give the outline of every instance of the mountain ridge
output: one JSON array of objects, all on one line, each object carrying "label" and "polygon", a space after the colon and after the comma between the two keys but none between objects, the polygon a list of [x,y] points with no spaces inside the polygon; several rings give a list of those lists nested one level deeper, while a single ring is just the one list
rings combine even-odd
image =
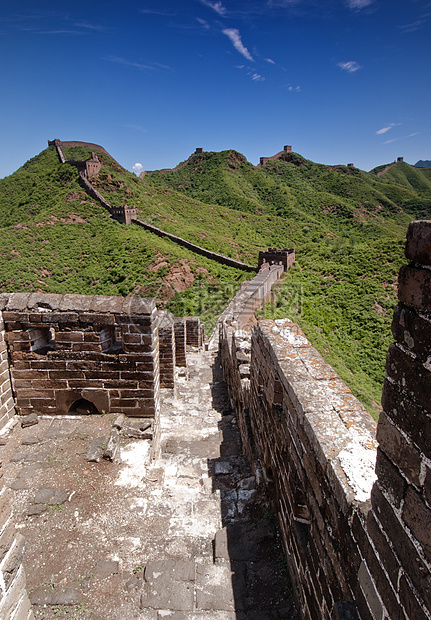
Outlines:
[{"label": "mountain ridge", "polygon": [[[263,166],[254,166],[241,154],[231,149],[227,151],[194,153],[174,171],[154,171],[139,179],[104,152],[98,153],[102,169],[90,181],[111,206],[136,205],[137,218],[207,249],[252,265],[257,263],[258,251],[270,247],[295,247],[297,261],[273,303],[266,308],[266,316],[292,318],[367,407],[377,414],[386,349],[390,342],[390,317],[396,301],[396,275],[403,260],[404,233],[410,220],[431,213],[431,195],[428,171],[397,163],[380,178],[377,169],[366,173],[354,167],[317,164],[296,153],[283,153],[279,159],[269,161]],[[59,162],[52,145],[30,160],[11,176],[0,181],[0,224],[11,248],[3,250],[0,262],[0,291],[37,290],[41,291],[153,296],[176,314],[200,315],[209,328],[244,279],[245,273],[212,262],[138,227],[118,225],[78,184],[77,168]],[[91,158],[91,148],[81,145],[64,147],[66,159],[79,160]]]}]

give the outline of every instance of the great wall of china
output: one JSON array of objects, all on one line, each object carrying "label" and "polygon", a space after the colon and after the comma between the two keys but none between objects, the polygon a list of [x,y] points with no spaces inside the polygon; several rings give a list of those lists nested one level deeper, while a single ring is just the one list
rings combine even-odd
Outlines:
[{"label": "great wall of china", "polygon": [[[7,447],[18,419],[32,424],[47,416],[62,418],[106,411],[145,421],[153,459],[160,457],[162,429],[160,423],[161,395],[175,393],[179,368],[187,366],[187,349],[211,351],[218,356],[240,431],[242,451],[246,454],[257,480],[264,480],[281,528],[283,547],[302,620],[431,620],[431,377],[430,358],[431,324],[431,221],[411,222],[407,233],[406,258],[410,262],[399,271],[398,302],[391,327],[395,341],[388,353],[382,402],[383,410],[377,425],[291,320],[255,321],[254,311],[269,299],[271,288],[295,259],[292,250],[261,252],[258,275],[242,287],[218,321],[217,328],[205,345],[202,325],[197,317],[179,318],[158,311],[151,299],[24,293],[0,295],[0,396],[1,445]],[[2,474],[0,494],[0,617],[5,620],[33,619],[32,606],[26,592],[26,578],[23,564],[25,541],[15,526],[10,490]],[[212,607],[198,598],[203,579],[195,573],[197,593],[184,608],[164,599],[164,612],[157,612],[157,601],[147,592],[142,599],[140,617],[159,618],[182,612],[182,618],[248,618],[234,607]],[[225,554],[234,548],[228,532]],[[281,618],[289,616],[262,615],[258,618]]]},{"label": "great wall of china", "polygon": [[[399,280],[399,304],[395,311],[392,329],[396,340],[388,352],[382,412],[377,428],[371,417],[290,320],[260,321],[252,328],[249,321],[256,307],[267,299],[272,285],[284,271],[282,265],[264,269],[240,292],[219,322],[219,346],[213,336],[208,346],[217,349],[239,423],[242,446],[256,472],[266,481],[280,523],[285,553],[302,619],[425,620],[431,618],[431,456],[430,431],[431,373],[429,362],[431,335],[431,222],[411,222],[407,235],[406,256],[410,263],[401,269]],[[198,348],[203,345],[199,319],[178,319],[157,313],[153,300],[20,293],[2,296],[1,367],[1,425],[7,428],[19,415],[68,414],[76,404],[151,419],[154,455],[159,449],[160,386],[175,385],[175,355],[183,365],[187,339]],[[1,492],[0,614],[2,618],[31,618],[31,607],[25,592],[25,576],[21,565],[25,543],[14,528],[8,491],[4,486]]]}]

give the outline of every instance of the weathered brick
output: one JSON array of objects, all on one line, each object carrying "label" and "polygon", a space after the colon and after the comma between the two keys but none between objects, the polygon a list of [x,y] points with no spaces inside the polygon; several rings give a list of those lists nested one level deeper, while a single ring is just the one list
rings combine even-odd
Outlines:
[{"label": "weathered brick", "polygon": [[426,362],[430,353],[431,331],[431,321],[422,317],[413,309],[399,303],[394,312],[392,323],[392,332],[395,339],[405,347],[418,356],[419,361]]},{"label": "weathered brick", "polygon": [[422,461],[420,452],[411,444],[408,443],[399,430],[390,420],[384,411],[380,414],[377,432],[377,439],[380,445],[380,449],[388,456],[393,463],[395,462],[408,479],[416,484],[420,484],[421,463]]},{"label": "weathered brick", "polygon": [[431,557],[431,510],[425,504],[422,496],[411,487],[408,487],[402,513],[403,519],[423,548],[428,557]]},{"label": "weathered brick", "polygon": [[414,221],[409,224],[406,240],[405,253],[407,259],[423,265],[431,265],[431,222],[426,220],[418,221]]},{"label": "weathered brick", "polygon": [[427,467],[426,465],[425,471],[426,473],[424,483],[424,496],[427,504],[431,509],[431,468]]},{"label": "weathered brick", "polygon": [[367,531],[377,551],[381,563],[388,575],[395,591],[397,587],[400,569],[400,564],[394,554],[391,543],[389,543],[383,533],[379,523],[377,521],[373,512],[369,511],[367,518]]},{"label": "weathered brick", "polygon": [[384,529],[388,535],[392,543],[394,552],[404,570],[406,571],[425,603],[431,609],[431,577],[427,567],[419,556],[416,549],[402,525],[396,516],[392,508],[380,490],[378,484],[374,484],[372,494],[372,505],[379,522],[384,525]]},{"label": "weathered brick", "polygon": [[382,396],[382,406],[387,415],[399,429],[402,429],[411,439],[417,447],[428,455],[431,455],[431,415],[427,414],[423,408],[412,402],[403,388],[385,378]]},{"label": "weathered brick", "polygon": [[397,345],[390,345],[387,359],[386,368],[387,375],[395,382],[402,387],[412,401],[415,402],[425,410],[431,412],[431,371],[422,363],[410,355],[406,353]]},{"label": "weathered brick", "polygon": [[418,601],[416,596],[406,578],[403,574],[400,579],[399,592],[400,601],[406,612],[408,620],[428,620],[429,616],[425,614],[423,603]]},{"label": "weathered brick", "polygon": [[391,460],[384,454],[380,448],[377,450],[376,469],[376,473],[379,479],[379,483],[392,498],[395,506],[399,508],[404,497],[407,484],[397,468],[393,464]]},{"label": "weathered brick", "polygon": [[427,269],[410,266],[402,266],[399,273],[398,282],[398,297],[399,301],[423,311],[427,312],[431,311],[431,271]]}]

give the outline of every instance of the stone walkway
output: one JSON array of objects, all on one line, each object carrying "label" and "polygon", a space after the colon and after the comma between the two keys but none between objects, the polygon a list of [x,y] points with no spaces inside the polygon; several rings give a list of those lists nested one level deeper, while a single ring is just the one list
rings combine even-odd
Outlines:
[{"label": "stone walkway", "polygon": [[109,416],[89,416],[71,419],[42,419],[37,426],[23,429],[17,424],[0,453],[7,482],[12,489],[18,524],[28,544],[25,560],[28,584],[36,618],[88,618],[94,620],[210,620],[297,620],[275,521],[262,486],[258,485],[240,450],[239,434],[214,353],[188,353],[188,367],[178,379],[176,392],[162,390],[161,449],[157,458],[150,462],[148,441],[122,438],[121,457],[117,462],[87,463],[85,457],[89,442],[99,436],[108,436],[112,421]]}]

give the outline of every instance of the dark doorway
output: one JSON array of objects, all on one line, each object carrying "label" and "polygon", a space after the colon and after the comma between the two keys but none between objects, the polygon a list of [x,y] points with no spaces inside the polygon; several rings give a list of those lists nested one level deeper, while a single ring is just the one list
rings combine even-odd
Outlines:
[{"label": "dark doorway", "polygon": [[89,415],[100,414],[97,408],[94,404],[87,400],[82,398],[73,403],[69,409],[68,414],[73,415]]}]

